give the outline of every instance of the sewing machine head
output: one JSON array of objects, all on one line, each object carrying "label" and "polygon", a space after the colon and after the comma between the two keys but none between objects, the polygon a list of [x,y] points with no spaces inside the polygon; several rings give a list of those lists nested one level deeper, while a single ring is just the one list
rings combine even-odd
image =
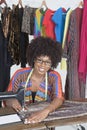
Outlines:
[{"label": "sewing machine head", "polygon": [[20,87],[17,92],[14,93],[13,91],[5,92],[0,92],[0,98],[1,102],[3,100],[5,100],[13,98],[19,99],[18,100],[22,106],[24,103],[24,88],[22,87]]}]

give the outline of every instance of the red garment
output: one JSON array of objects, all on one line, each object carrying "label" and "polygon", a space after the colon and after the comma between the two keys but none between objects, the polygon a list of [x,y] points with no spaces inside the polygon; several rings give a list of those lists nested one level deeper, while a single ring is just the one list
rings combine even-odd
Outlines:
[{"label": "red garment", "polygon": [[80,52],[79,65],[79,71],[78,69],[79,73],[79,76],[82,80],[86,81],[87,66],[87,0],[84,0],[83,16],[82,21],[81,35],[80,44]]},{"label": "red garment", "polygon": [[53,19],[51,19],[55,11],[53,11],[49,9],[48,9],[45,14],[43,19],[43,23],[42,23],[45,28],[46,36],[50,37],[55,40],[55,30],[54,32],[55,25],[52,20]]}]

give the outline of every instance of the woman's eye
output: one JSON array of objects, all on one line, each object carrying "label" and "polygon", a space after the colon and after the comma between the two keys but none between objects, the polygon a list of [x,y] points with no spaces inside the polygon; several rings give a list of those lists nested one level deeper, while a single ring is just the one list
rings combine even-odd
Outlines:
[{"label": "woman's eye", "polygon": [[46,62],[46,64],[51,65],[51,62]]},{"label": "woman's eye", "polygon": [[37,59],[38,62],[42,63],[42,60],[41,59]]}]

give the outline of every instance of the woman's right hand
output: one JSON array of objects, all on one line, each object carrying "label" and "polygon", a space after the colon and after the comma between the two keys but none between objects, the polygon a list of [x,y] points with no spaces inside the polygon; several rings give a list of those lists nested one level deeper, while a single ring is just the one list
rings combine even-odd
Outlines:
[{"label": "woman's right hand", "polygon": [[18,100],[16,99],[10,99],[6,101],[6,106],[11,107],[17,111],[17,112],[21,110],[22,108],[22,107]]}]

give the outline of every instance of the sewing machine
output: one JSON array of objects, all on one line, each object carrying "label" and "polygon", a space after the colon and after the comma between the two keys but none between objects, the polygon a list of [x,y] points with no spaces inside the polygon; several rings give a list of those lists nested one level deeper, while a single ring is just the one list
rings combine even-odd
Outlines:
[{"label": "sewing machine", "polygon": [[5,92],[0,92],[0,99],[1,101],[4,100],[15,98],[18,99],[18,100],[22,106],[24,103],[24,88],[22,87],[20,87],[17,92],[14,93],[13,91]]}]

